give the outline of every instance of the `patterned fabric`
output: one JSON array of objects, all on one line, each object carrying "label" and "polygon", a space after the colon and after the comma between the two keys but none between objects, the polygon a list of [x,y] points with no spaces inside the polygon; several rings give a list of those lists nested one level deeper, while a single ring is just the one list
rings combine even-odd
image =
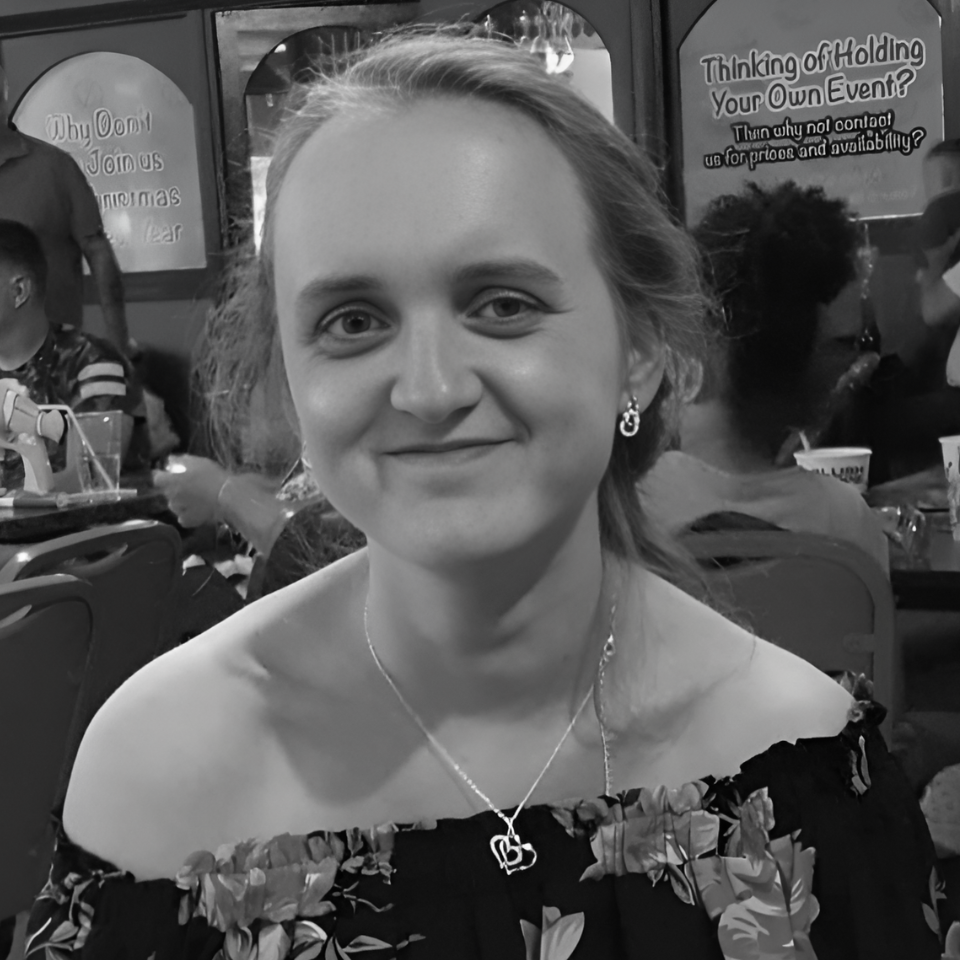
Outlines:
[{"label": "patterned fabric", "polygon": [[[142,390],[129,363],[111,343],[68,326],[52,327],[40,348],[25,364],[11,371],[0,371],[0,378],[14,380],[26,387],[30,399],[37,403],[59,403],[68,405],[76,412],[118,409],[134,417],[135,427],[125,466],[133,470],[143,465],[150,444],[146,429],[146,413]],[[24,474],[21,456],[14,451],[3,450],[0,485],[10,488],[22,486]],[[52,468],[56,471],[63,469],[66,455],[66,439],[57,444],[46,441]]]},{"label": "patterned fabric", "polygon": [[857,700],[840,735],[775,744],[726,779],[706,778],[675,788],[637,789],[606,798],[535,805],[518,816],[517,831],[539,853],[533,868],[507,875],[496,865],[488,845],[503,823],[489,811],[471,817],[249,841],[191,855],[175,878],[142,882],[70,842],[57,818],[58,840],[49,880],[36,902],[28,924],[26,957],[143,960],[341,960],[360,955],[375,960],[929,960],[939,959],[944,946],[936,909],[942,894],[933,847],[917,802],[876,728],[886,710],[874,702],[867,681],[847,675],[840,679]]}]

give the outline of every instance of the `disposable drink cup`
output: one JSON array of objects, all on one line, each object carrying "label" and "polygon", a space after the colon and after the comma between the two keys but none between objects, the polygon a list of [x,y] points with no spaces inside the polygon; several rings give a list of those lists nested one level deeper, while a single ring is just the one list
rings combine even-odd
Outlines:
[{"label": "disposable drink cup", "polygon": [[834,477],[853,486],[861,493],[866,492],[872,449],[864,447],[827,447],[796,452],[794,456],[797,463],[803,469]]},{"label": "disposable drink cup", "polygon": [[955,435],[940,438],[944,467],[948,488],[948,504],[952,532],[954,541],[960,541],[960,435]]},{"label": "disposable drink cup", "polygon": [[88,443],[81,445],[79,453],[79,476],[81,488],[85,493],[98,493],[119,491],[122,443],[122,411],[112,410],[76,414],[76,419]]}]

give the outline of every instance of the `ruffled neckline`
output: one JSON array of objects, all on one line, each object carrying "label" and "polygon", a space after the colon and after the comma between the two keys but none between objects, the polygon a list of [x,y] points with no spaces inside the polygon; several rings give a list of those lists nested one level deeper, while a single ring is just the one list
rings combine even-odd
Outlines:
[{"label": "ruffled neckline", "polygon": [[[319,829],[300,834],[282,833],[266,839],[256,838],[221,845],[215,850],[198,850],[186,858],[175,879],[140,880],[131,872],[120,868],[75,843],[62,827],[62,803],[53,813],[60,844],[66,844],[84,860],[88,868],[102,879],[121,879],[136,883],[175,883],[183,889],[205,875],[249,874],[258,869],[272,870],[300,866],[309,871],[327,860],[331,869],[383,874],[389,880],[390,856],[396,834],[428,830],[465,830],[473,826],[499,821],[498,816],[488,809],[462,817],[421,818],[415,821],[382,823],[372,826],[333,830]],[[854,697],[843,728],[836,735],[776,742],[742,763],[738,773],[722,777],[709,775],[675,786],[638,787],[617,791],[615,795],[543,801],[525,807],[520,814],[521,819],[548,813],[572,830],[566,811],[581,811],[594,829],[619,816],[622,808],[630,804],[679,815],[702,803],[705,796],[721,787],[735,784],[773,755],[785,749],[802,750],[810,745],[834,742],[846,749],[837,757],[845,769],[851,790],[864,794],[869,786],[863,730],[880,726],[887,708],[873,700],[873,685],[863,674],[855,675],[848,671],[835,679]],[[501,810],[508,817],[516,806]]]}]

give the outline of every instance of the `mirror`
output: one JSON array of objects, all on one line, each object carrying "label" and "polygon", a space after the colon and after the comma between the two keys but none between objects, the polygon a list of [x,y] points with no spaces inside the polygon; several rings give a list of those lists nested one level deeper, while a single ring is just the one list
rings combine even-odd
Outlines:
[{"label": "mirror", "polygon": [[590,23],[571,8],[552,0],[509,0],[486,11],[476,21],[486,36],[502,35],[542,58],[548,73],[562,77],[597,107],[610,122],[614,122],[612,75],[610,57],[602,39]]},{"label": "mirror", "polygon": [[284,112],[292,88],[322,74],[328,75],[337,68],[337,57],[357,50],[369,40],[369,35],[359,28],[351,26],[321,26],[298,32],[278,44],[260,61],[247,82],[244,99],[250,156],[250,171],[253,189],[253,225],[255,244],[259,250],[264,208],[267,170],[273,151],[273,138]]}]

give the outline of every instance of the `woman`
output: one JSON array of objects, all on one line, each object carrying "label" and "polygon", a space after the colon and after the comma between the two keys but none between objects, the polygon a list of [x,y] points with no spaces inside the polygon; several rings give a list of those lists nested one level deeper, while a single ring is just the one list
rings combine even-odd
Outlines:
[{"label": "woman", "polygon": [[789,530],[824,534],[856,543],[889,571],[888,547],[882,528],[855,487],[830,477],[781,464],[779,454],[797,428],[812,429],[839,400],[848,399],[851,375],[868,373],[876,365],[857,361],[854,344],[860,328],[858,266],[859,232],[843,200],[827,198],[821,189],[787,182],[769,188],[750,183],[738,194],[721,196],[712,202],[694,233],[719,306],[711,312],[713,344],[698,394],[681,416],[679,449],[667,452],[640,485],[648,510],[675,533],[707,515],[725,513],[743,514]]},{"label": "woman", "polygon": [[318,484],[341,514],[366,534],[369,546],[258,602],[134,676],[91,723],[72,776],[52,878],[32,913],[29,945],[84,941],[88,956],[229,957],[589,958],[812,957],[939,957],[933,849],[921,813],[875,728],[879,709],[792,655],[749,635],[676,586],[683,573],[648,532],[633,489],[656,455],[684,358],[697,348],[701,303],[694,250],[663,210],[650,163],[592,107],[521,51],[450,26],[388,37],[334,80],[317,83],[282,132],[270,170],[261,260],[226,312],[241,344],[279,340],[294,408]]}]

